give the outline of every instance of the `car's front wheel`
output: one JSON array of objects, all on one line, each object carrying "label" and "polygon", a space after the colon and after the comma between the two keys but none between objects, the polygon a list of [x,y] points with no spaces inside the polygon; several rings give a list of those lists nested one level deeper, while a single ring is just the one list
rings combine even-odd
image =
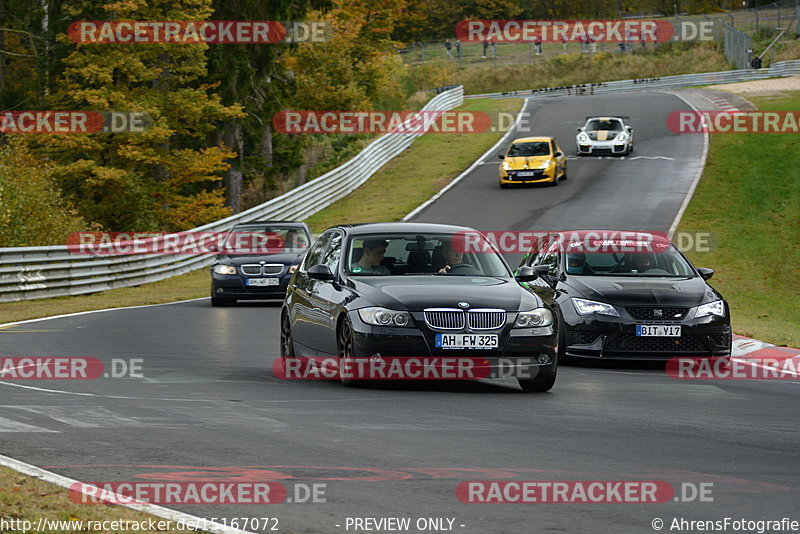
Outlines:
[{"label": "car's front wheel", "polygon": [[524,379],[517,378],[518,383],[524,392],[547,392],[554,386],[557,375],[557,364],[552,375],[548,375],[542,378]]}]

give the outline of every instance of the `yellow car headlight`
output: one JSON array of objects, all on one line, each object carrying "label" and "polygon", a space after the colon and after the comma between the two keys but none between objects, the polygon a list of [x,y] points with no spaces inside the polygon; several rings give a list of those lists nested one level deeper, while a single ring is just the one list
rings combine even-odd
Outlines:
[{"label": "yellow car headlight", "polygon": [[551,165],[552,161],[548,159],[549,160],[546,160],[542,161],[538,168],[539,169],[546,169]]},{"label": "yellow car headlight", "polygon": [[502,164],[502,169],[507,171],[512,169],[509,163],[504,161]]}]

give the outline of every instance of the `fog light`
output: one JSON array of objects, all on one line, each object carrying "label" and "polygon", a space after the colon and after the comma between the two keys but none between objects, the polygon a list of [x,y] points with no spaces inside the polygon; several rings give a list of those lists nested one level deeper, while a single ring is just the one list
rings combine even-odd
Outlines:
[{"label": "fog light", "polygon": [[546,354],[540,354],[537,359],[540,364],[550,364],[552,361],[550,357]]}]

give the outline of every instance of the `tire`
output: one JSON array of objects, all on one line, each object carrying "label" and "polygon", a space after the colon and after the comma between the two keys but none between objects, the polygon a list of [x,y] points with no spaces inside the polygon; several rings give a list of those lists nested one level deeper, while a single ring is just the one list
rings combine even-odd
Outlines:
[{"label": "tire", "polygon": [[566,338],[563,326],[559,327],[558,342],[558,350],[557,357],[559,365],[571,365],[576,363],[575,359],[566,355]]},{"label": "tire", "polygon": [[352,325],[349,318],[345,317],[342,321],[337,332],[337,352],[339,357],[340,367],[339,379],[342,384],[347,387],[353,387],[363,380],[354,380],[353,378],[343,377],[341,371],[343,362],[353,358],[354,344]]},{"label": "tire", "polygon": [[293,346],[293,342],[291,334],[291,323],[289,319],[288,313],[285,312],[281,314],[280,335],[280,358],[281,364],[285,373],[287,360],[295,358],[295,354]]},{"label": "tire", "polygon": [[236,302],[234,299],[218,297],[211,295],[211,302],[212,306],[217,307],[223,307],[228,306]]},{"label": "tire", "polygon": [[499,184],[502,189],[506,189],[510,187],[510,184],[501,183]]},{"label": "tire", "polygon": [[523,391],[528,392],[548,392],[554,385],[556,380],[558,365],[557,365],[553,374],[548,376],[543,379],[517,379],[518,382]]},{"label": "tire", "polygon": [[554,187],[557,187],[559,184],[559,180],[557,174],[556,175],[552,183],[553,188]]},{"label": "tire", "polygon": [[567,180],[567,170],[565,166],[564,171],[561,180]]}]

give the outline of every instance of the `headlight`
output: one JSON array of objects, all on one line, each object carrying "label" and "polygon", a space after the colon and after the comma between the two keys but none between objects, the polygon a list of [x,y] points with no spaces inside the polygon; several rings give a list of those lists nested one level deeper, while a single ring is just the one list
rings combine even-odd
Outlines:
[{"label": "headlight", "polygon": [[298,265],[291,265],[289,268],[288,273],[291,274],[292,274],[297,271],[298,267]]},{"label": "headlight", "polygon": [[698,318],[713,315],[721,317],[725,317],[725,308],[723,300],[719,300],[699,306],[698,305],[695,317]]},{"label": "headlight", "polygon": [[228,275],[236,275],[236,270],[234,266],[228,265],[218,264],[213,267],[213,271],[215,274]]},{"label": "headlight", "polygon": [[411,322],[411,317],[409,313],[404,311],[396,311],[379,307],[370,307],[357,310],[362,321],[368,324],[379,326],[397,326],[401,327],[410,326]]},{"label": "headlight", "polygon": [[543,161],[539,166],[538,168],[540,169],[544,169],[548,168],[551,164],[552,163],[550,159]]},{"label": "headlight", "polygon": [[551,311],[545,308],[537,308],[530,311],[524,311],[519,313],[514,324],[514,328],[530,328],[548,326],[553,324],[553,315]]},{"label": "headlight", "polygon": [[583,143],[587,143],[589,140],[589,139],[587,135],[588,134],[582,133],[578,135],[578,138],[579,142]]},{"label": "headlight", "polygon": [[625,133],[623,132],[618,135],[616,139],[618,141],[623,142],[625,141],[627,137]]},{"label": "headlight", "polygon": [[507,171],[512,169],[509,163],[505,161],[502,164],[502,169]]},{"label": "headlight", "polygon": [[583,315],[588,315],[595,314],[619,317],[619,314],[613,306],[609,304],[590,300],[575,298],[571,298],[578,314]]}]

